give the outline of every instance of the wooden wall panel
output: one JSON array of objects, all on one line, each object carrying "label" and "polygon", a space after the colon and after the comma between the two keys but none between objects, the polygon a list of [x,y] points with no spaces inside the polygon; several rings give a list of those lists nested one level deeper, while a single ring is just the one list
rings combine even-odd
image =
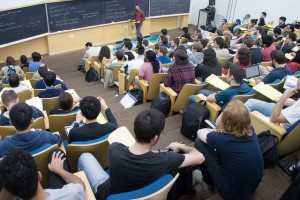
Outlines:
[{"label": "wooden wall panel", "polygon": [[153,18],[151,19],[150,30],[151,33],[155,32],[159,32],[162,30],[160,29],[166,28],[170,30],[171,29],[175,29],[177,28],[178,20],[178,16],[174,16],[172,17],[165,17]]}]

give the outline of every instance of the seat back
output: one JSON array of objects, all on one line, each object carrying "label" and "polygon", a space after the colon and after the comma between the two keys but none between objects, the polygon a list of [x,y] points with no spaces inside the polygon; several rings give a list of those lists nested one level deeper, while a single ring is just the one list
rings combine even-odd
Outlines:
[{"label": "seat back", "polygon": [[261,40],[262,39],[258,37],[258,38],[254,40],[254,45],[258,45],[258,44]]},{"label": "seat back", "polygon": [[116,65],[113,70],[113,73],[114,81],[118,81],[118,73],[122,67],[121,65]]},{"label": "seat back", "polygon": [[149,88],[147,92],[147,96],[146,99],[149,100],[154,100],[156,96],[159,91],[159,84],[166,78],[166,74],[160,73],[155,73],[157,74],[153,74],[151,80],[150,85],[149,83]]},{"label": "seat back", "polygon": [[58,149],[58,145],[56,144],[54,145],[48,144],[45,145],[33,151],[31,151],[31,153],[36,163],[38,170],[40,171],[42,175],[42,179],[41,183],[43,187],[43,188],[47,188],[49,172],[48,166],[49,160],[49,154],[52,150],[57,149]]},{"label": "seat back", "polygon": [[283,87],[285,82],[285,78],[281,79],[280,81],[280,79],[276,79],[273,83],[269,84],[270,86],[277,90],[281,92],[284,92],[284,88]]},{"label": "seat back", "polygon": [[27,90],[23,91],[19,93],[17,93],[18,99],[19,97],[19,102],[25,102],[27,100],[32,98],[32,94],[30,90]]},{"label": "seat back", "polygon": [[77,112],[71,112],[73,113],[66,114],[62,114],[50,115],[48,116],[49,120],[50,131],[53,132],[59,132],[59,133],[63,140],[67,139],[67,135],[65,130],[65,126],[69,126],[70,125],[76,120],[76,116]]},{"label": "seat back", "polygon": [[272,66],[272,62],[261,62],[259,65],[267,67],[265,66]]},{"label": "seat back", "polygon": [[222,68],[224,68],[227,64],[228,62],[232,61],[233,58],[232,57],[230,58],[222,58],[217,61],[221,64]]},{"label": "seat back", "polygon": [[104,69],[106,65],[110,62],[110,59],[107,59],[104,57],[101,63],[101,78],[105,77],[104,76]]},{"label": "seat back", "polygon": [[179,176],[179,172],[174,178],[171,174],[166,174],[155,181],[149,185],[142,188],[134,191],[117,194],[112,195],[108,196],[107,200],[127,199],[146,200],[166,200],[167,198],[168,193],[172,187]]},{"label": "seat back", "polygon": [[35,72],[26,72],[25,74],[26,80],[32,79],[33,76]]},{"label": "seat back", "polygon": [[35,119],[31,126],[32,128],[46,130],[45,122],[45,118],[44,117],[40,117],[36,119]]},{"label": "seat back", "polygon": [[90,63],[93,63],[98,61],[98,56],[92,56],[90,61],[92,62]]},{"label": "seat back", "polygon": [[12,135],[16,133],[16,130],[14,126],[0,126],[0,139],[3,140],[5,139],[5,137]]},{"label": "seat back", "polygon": [[282,46],[282,45],[284,41],[285,40],[280,40],[282,41],[274,42],[273,45],[276,46]]},{"label": "seat back", "polygon": [[10,87],[9,84],[2,84],[2,88],[6,88]]},{"label": "seat back", "polygon": [[29,79],[29,80],[31,84],[32,88],[35,88],[35,85],[37,81],[42,80],[40,79]]},{"label": "seat back", "polygon": [[127,88],[128,90],[130,86],[135,77],[138,76],[139,72],[139,70],[137,69],[132,69],[130,72],[128,79],[128,88]]},{"label": "seat back", "polygon": [[162,67],[165,68],[169,68],[173,63],[172,62],[170,63],[162,64]]},{"label": "seat back", "polygon": [[34,92],[34,97],[38,97],[38,95],[39,93],[44,91],[44,89],[34,89],[33,94]]},{"label": "seat back", "polygon": [[78,171],[77,165],[78,167],[78,160],[81,154],[84,153],[88,152],[92,154],[97,159],[100,164],[104,169],[108,167],[108,150],[109,144],[107,138],[109,134],[108,134],[98,139],[82,142],[75,142],[67,145],[66,150],[67,156],[68,154],[68,159],[72,174],[73,173]]},{"label": "seat back", "polygon": [[24,72],[25,73],[29,71],[29,67],[25,67],[22,69]]},{"label": "seat back", "polygon": [[47,114],[49,115],[49,114],[52,108],[53,109],[58,108],[58,101],[59,103],[58,97],[55,97],[51,98],[41,98],[43,103],[43,109],[46,110]]},{"label": "seat back", "polygon": [[86,72],[90,69],[91,65],[91,61],[87,58],[84,59],[85,67],[84,65]]}]

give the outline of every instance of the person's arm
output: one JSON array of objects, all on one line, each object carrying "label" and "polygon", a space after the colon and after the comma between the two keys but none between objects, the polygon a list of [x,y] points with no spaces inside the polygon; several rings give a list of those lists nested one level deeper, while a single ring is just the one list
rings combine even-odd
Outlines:
[{"label": "person's arm", "polygon": [[211,102],[216,102],[217,101],[215,97],[216,94],[209,94],[211,95],[207,96],[206,101]]},{"label": "person's arm", "polygon": [[245,34],[242,35],[242,36],[237,39],[236,39],[233,41],[232,42],[231,47],[235,46],[238,42],[241,42],[239,41],[245,37]]},{"label": "person's arm", "polygon": [[143,63],[140,69],[139,74],[138,76],[139,80],[144,80],[145,74],[145,67]]},{"label": "person's arm", "polygon": [[116,129],[118,126],[117,121],[116,119],[107,105],[104,99],[100,97],[98,97],[99,100],[101,104],[101,109],[105,111],[105,114],[107,118],[108,122],[109,122],[115,125]]},{"label": "person's arm", "polygon": [[55,152],[52,154],[52,158],[51,163],[48,164],[48,169],[52,172],[60,176],[67,184],[71,183],[76,184],[81,184],[85,189],[85,185],[84,183],[80,178],[65,170],[64,171],[63,164],[66,158],[62,158],[64,154],[63,153],[59,151],[60,152]]},{"label": "person's arm", "polygon": [[142,15],[141,13],[142,18],[140,22],[142,23],[145,19],[145,15],[143,11],[142,10]]},{"label": "person's arm", "polygon": [[276,123],[288,123],[288,121],[285,117],[285,116],[281,114],[281,112],[285,103],[287,99],[293,95],[298,92],[297,88],[289,88],[291,89],[286,89],[285,91],[279,100],[276,104],[274,108],[270,117],[270,121]]},{"label": "person's arm", "polygon": [[213,129],[208,128],[204,128],[199,130],[198,129],[197,135],[199,139],[203,142],[207,144],[207,134],[213,131],[216,131]]},{"label": "person's arm", "polygon": [[164,86],[167,87],[171,87],[173,82],[173,79],[172,70],[169,69],[168,71],[164,82]]},{"label": "person's arm", "polygon": [[194,148],[177,142],[173,142],[166,148],[172,150],[173,152],[177,152],[177,153],[181,151],[185,153],[184,154],[185,158],[183,162],[180,166],[180,168],[183,167],[194,165],[198,165],[202,164],[205,160],[203,154]]},{"label": "person's arm", "polygon": [[[264,82],[265,84],[269,84],[276,80],[276,77],[273,76],[273,73],[270,72],[268,75],[263,78],[260,82]],[[256,82],[256,79],[255,80]]]}]

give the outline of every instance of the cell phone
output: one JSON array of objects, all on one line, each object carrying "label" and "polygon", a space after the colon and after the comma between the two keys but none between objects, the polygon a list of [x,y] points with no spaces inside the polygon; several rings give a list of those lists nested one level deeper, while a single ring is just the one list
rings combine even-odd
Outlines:
[{"label": "cell phone", "polygon": [[212,122],[208,120],[205,120],[205,124],[206,122],[211,128],[216,129],[216,127],[215,123]]}]

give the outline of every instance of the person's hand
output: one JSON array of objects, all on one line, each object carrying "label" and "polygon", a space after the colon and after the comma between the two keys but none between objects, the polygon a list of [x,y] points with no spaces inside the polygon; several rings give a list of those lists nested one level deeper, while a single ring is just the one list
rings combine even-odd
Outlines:
[{"label": "person's hand", "polygon": [[178,142],[174,142],[172,143],[166,148],[172,150],[174,152],[179,152],[181,149],[182,145],[185,145]]},{"label": "person's hand", "polygon": [[267,70],[270,71],[274,70],[274,68],[270,66],[266,66]]},{"label": "person's hand", "polygon": [[296,88],[288,88],[288,90],[287,88],[283,94],[283,97],[287,99],[288,98],[292,96],[296,93],[298,93],[298,89]]},{"label": "person's hand", "polygon": [[51,163],[48,164],[48,169],[52,172],[56,174],[58,174],[62,171],[64,171],[63,166],[63,164],[66,158],[62,158],[64,154],[63,153],[59,151],[60,152],[55,152],[52,154],[52,158]]},{"label": "person's hand", "polygon": [[99,96],[100,97],[97,97],[99,100],[101,104],[101,109],[106,110],[108,107],[104,99]]},{"label": "person's hand", "polygon": [[138,23],[140,23],[140,21],[135,22]]},{"label": "person's hand", "polygon": [[83,121],[83,116],[81,112],[77,112],[76,117],[76,122],[79,123]]},{"label": "person's hand", "polygon": [[294,57],[296,56],[296,53],[295,52],[291,52],[290,55]]}]

